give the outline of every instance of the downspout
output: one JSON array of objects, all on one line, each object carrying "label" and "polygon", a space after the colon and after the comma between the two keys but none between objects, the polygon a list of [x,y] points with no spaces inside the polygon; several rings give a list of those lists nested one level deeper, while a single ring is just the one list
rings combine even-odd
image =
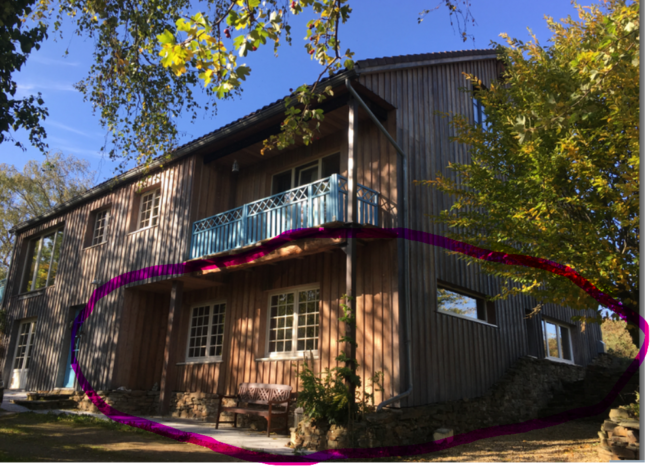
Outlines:
[{"label": "downspout", "polygon": [[[403,244],[405,265],[404,268],[404,295],[406,323],[406,351],[408,375],[408,389],[404,392],[384,401],[378,405],[377,411],[379,411],[384,407],[410,395],[413,390],[413,377],[411,347],[411,324],[410,301],[408,294],[410,287],[409,248],[409,242],[402,237]],[[408,164],[405,153],[380,122],[358,94],[351,86],[349,79],[346,79],[345,84],[352,96],[356,99],[372,120],[393,146],[401,157],[402,161],[403,175],[403,190],[402,207],[403,216],[400,223],[405,223],[399,226],[401,229],[409,225],[408,218],[408,198],[407,194],[408,180]]]}]

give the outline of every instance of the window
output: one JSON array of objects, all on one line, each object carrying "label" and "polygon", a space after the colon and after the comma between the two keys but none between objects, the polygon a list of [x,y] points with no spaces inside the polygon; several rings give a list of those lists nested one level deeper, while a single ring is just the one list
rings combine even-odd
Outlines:
[{"label": "window", "polygon": [[107,210],[100,211],[96,213],[93,231],[92,242],[92,246],[106,242],[107,224],[109,217],[109,209],[105,209]]},{"label": "window", "polygon": [[140,202],[140,212],[138,229],[141,229],[157,225],[158,223],[160,207],[160,188],[152,191],[142,194]]},{"label": "window", "polygon": [[294,290],[276,294],[270,296],[269,309],[268,356],[272,357],[283,356],[300,356],[305,351],[313,350],[317,351],[319,346],[319,305],[320,297],[318,288],[313,287],[308,289]]},{"label": "window", "polygon": [[570,328],[542,318],[542,330],[545,350],[545,354],[548,359],[573,362],[570,332]]},{"label": "window", "polygon": [[484,322],[492,324],[496,323],[494,310],[488,305],[484,299],[453,290],[444,286],[438,285],[437,290],[437,308],[439,312],[455,316]]},{"label": "window", "polygon": [[192,309],[190,320],[187,350],[187,361],[206,361],[215,360],[220,361],[223,353],[223,347],[225,320],[225,315],[226,303],[218,303],[199,306]]},{"label": "window", "polygon": [[487,89],[482,85],[478,85],[474,87],[472,100],[473,110],[474,124],[481,126],[485,130],[489,127],[486,121],[485,108],[484,104],[481,101],[478,96],[478,93]]},{"label": "window", "polygon": [[340,164],[340,153],[336,153],[288,170],[277,174],[273,176],[272,189],[272,195],[278,194],[296,187],[311,183],[320,179],[328,177],[339,172]]},{"label": "window", "polygon": [[34,341],[35,321],[23,322],[20,327],[13,368],[15,370],[29,369]]},{"label": "window", "polygon": [[63,237],[63,227],[59,230],[47,233],[35,239],[30,242],[23,288],[22,292],[36,291],[47,287],[53,285],[58,269],[61,245]]}]

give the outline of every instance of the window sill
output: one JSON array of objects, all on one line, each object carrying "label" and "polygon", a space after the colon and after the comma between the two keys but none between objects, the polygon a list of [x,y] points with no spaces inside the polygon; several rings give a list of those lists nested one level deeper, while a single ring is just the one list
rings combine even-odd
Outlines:
[{"label": "window sill", "polygon": [[40,296],[44,294],[47,288],[38,290],[22,293],[18,295],[18,300],[22,300],[27,299],[34,297]]},{"label": "window sill", "polygon": [[[307,356],[297,355],[290,354],[285,356],[278,356],[258,358],[255,359],[256,362],[281,361],[290,360],[300,360],[307,359],[307,360],[311,359],[311,356]],[[312,357],[315,359],[319,359],[319,355],[316,354]]]},{"label": "window sill", "polygon": [[467,317],[442,311],[436,311],[440,314],[452,317],[458,318],[469,321],[484,325],[495,328],[498,328],[498,326],[481,320]]},{"label": "window sill", "polygon": [[193,361],[179,362],[175,364],[178,366],[184,365],[205,364],[210,364],[221,363],[223,359],[214,360],[216,359],[210,359],[212,360]]},{"label": "window sill", "polygon": [[573,366],[580,367],[572,361],[567,360],[558,358],[550,357],[545,357],[544,360],[547,360],[552,362],[561,363]]},{"label": "window sill", "polygon": [[156,228],[160,225],[158,224],[155,225],[139,229],[131,232],[127,234],[127,237],[139,233],[152,229]]},{"label": "window sill", "polygon": [[86,251],[97,248],[106,244],[107,242],[108,241],[103,241],[103,242],[93,245],[85,247],[84,250],[85,251]]}]

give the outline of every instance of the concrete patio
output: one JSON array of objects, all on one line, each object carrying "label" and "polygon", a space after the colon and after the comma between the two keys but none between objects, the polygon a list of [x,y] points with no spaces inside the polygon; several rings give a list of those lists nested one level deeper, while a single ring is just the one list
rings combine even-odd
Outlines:
[{"label": "concrete patio", "polygon": [[[141,417],[182,431],[195,433],[211,437],[220,442],[250,450],[285,455],[293,455],[293,449],[284,446],[289,442],[290,435],[276,435],[272,433],[270,437],[266,437],[266,432],[253,431],[247,428],[235,428],[229,425],[222,426],[217,430],[213,429],[215,424],[193,420],[155,416],[139,416]],[[26,391],[10,390],[5,390],[3,402],[0,407],[9,412],[27,412],[32,411],[24,407],[12,403],[13,400],[27,399]],[[45,414],[49,412],[58,414],[62,413],[87,415],[111,421],[102,414],[93,413],[76,410],[62,409],[64,410],[34,410],[33,412]]]}]

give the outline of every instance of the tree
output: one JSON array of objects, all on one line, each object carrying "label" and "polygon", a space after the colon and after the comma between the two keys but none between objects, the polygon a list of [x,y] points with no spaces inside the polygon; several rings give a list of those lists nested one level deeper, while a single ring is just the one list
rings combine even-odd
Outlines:
[{"label": "tree", "polygon": [[602,337],[605,344],[607,353],[623,358],[633,358],[638,354],[639,349],[634,343],[629,333],[626,329],[626,323],[620,320],[605,319],[601,325]]},{"label": "tree", "polygon": [[[180,143],[176,121],[183,115],[195,120],[201,110],[216,112],[216,101],[237,96],[251,70],[238,60],[268,45],[277,53],[282,42],[291,43],[291,22],[296,15],[307,16],[305,50],[324,67],[316,82],[327,73],[331,74],[343,67],[351,68],[353,53],[348,49],[344,53],[338,38],[339,27],[348,20],[352,11],[349,0],[205,0],[194,2],[187,0],[160,0],[133,2],[128,0],[21,0],[22,14],[29,16],[45,35],[44,23],[50,23],[55,33],[61,33],[61,25],[65,17],[74,21],[76,35],[84,36],[95,44],[94,61],[86,78],[75,86],[100,114],[100,123],[111,133],[109,157],[123,161],[121,168],[134,158],[139,162],[148,162],[155,156],[168,154]],[[282,133],[267,140],[266,149],[283,148],[297,141],[309,144],[317,133],[324,114],[313,105],[329,95],[328,89],[316,93],[316,84],[299,86],[288,101]],[[456,24],[463,40],[467,40],[467,24],[474,24],[468,0],[443,0],[420,13],[419,22],[431,11],[441,8],[448,10],[452,26]],[[47,114],[45,108],[25,107],[24,118],[35,124]],[[13,47],[17,39],[0,37],[0,45]],[[196,97],[197,93],[208,94],[208,104],[203,106]],[[9,76],[15,68],[5,68]],[[0,134],[7,132],[0,125]]]},{"label": "tree", "polygon": [[[419,183],[439,189],[453,198],[453,204],[434,219],[447,226],[450,236],[486,249],[541,257],[570,266],[600,289],[639,311],[639,1],[605,0],[601,7],[584,8],[577,5],[578,20],[568,18],[559,22],[546,18],[553,35],[550,46],[541,46],[534,37],[527,43],[503,35],[509,45],[497,51],[506,68],[501,79],[487,87],[470,75],[476,96],[484,108],[486,124],[476,125],[460,116],[453,116],[451,123],[456,133],[452,140],[468,148],[471,161],[450,164],[450,173]],[[510,267],[482,262],[482,270],[505,279],[500,298],[525,292],[544,302],[566,305],[579,309],[597,309],[598,303],[567,280],[537,269]],[[472,262],[470,257],[459,255],[463,259]]]},{"label": "tree", "polygon": [[5,164],[0,164],[0,280],[6,277],[10,264],[15,237],[10,231],[13,226],[29,219],[46,213],[57,205],[70,199],[90,188],[94,180],[94,173],[89,170],[89,163],[84,160],[77,159],[72,156],[65,157],[59,153],[51,155],[47,153],[45,162],[28,161],[21,173],[13,166]]},{"label": "tree", "polygon": [[42,150],[46,147],[44,141],[46,134],[40,123],[48,114],[40,93],[36,96],[31,96],[21,99],[14,98],[17,90],[17,84],[12,79],[12,74],[20,70],[26,61],[29,54],[34,48],[38,50],[41,42],[46,38],[46,27],[40,20],[33,28],[25,28],[23,22],[23,17],[32,13],[32,6],[35,0],[1,0],[0,5],[0,144],[6,141],[14,142],[18,147],[25,148],[21,141],[16,141],[11,132],[22,128],[28,131],[30,142]]}]

